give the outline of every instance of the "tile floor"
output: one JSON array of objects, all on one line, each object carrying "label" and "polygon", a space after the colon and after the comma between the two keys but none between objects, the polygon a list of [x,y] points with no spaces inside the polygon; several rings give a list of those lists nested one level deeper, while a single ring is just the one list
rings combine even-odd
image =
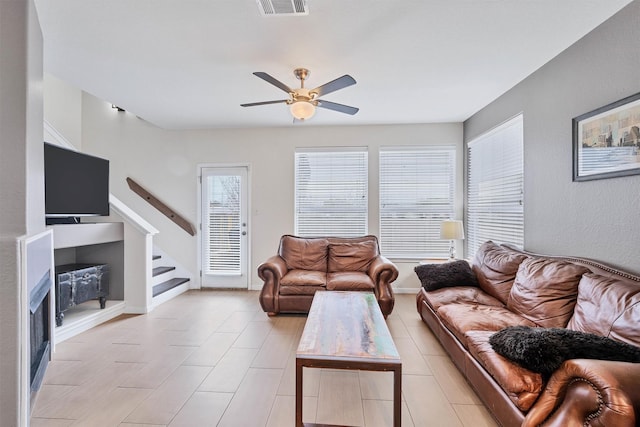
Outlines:
[{"label": "tile floor", "polygon": [[[111,427],[204,427],[209,426],[286,427],[295,425],[295,351],[305,323],[305,316],[283,315],[271,318],[261,311],[256,291],[189,291],[157,308],[148,315],[122,316],[58,344],[32,412],[31,427]],[[415,295],[396,295],[396,307],[387,321],[403,362],[403,426],[472,427],[496,426],[490,415],[453,365],[415,310]],[[371,427],[392,426],[392,373],[305,369],[303,421]]]}]

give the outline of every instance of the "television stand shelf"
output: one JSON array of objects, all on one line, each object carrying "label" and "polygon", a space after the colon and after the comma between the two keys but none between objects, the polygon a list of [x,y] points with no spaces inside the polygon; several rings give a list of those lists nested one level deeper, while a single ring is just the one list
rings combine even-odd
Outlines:
[{"label": "television stand shelf", "polygon": [[123,223],[89,223],[67,224],[61,224],[49,226],[53,229],[54,235],[54,249],[58,249],[115,242],[124,240],[124,228]]}]

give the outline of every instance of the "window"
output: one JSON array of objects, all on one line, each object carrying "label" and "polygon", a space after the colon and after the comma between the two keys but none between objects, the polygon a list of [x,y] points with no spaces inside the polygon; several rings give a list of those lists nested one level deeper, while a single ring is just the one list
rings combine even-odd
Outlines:
[{"label": "window", "polygon": [[365,148],[346,149],[342,150],[334,148],[330,150],[298,150],[295,155],[295,234],[306,237],[323,236],[355,237],[367,234],[368,196],[368,154]]},{"label": "window", "polygon": [[468,164],[466,216],[467,239],[467,256],[472,257],[481,244],[488,240],[503,243],[510,243],[522,247],[523,243],[524,216],[523,201],[523,115],[514,118],[470,142],[468,146]]},{"label": "window", "polygon": [[455,172],[455,146],[443,146],[439,147],[380,148],[380,236],[381,252],[388,257],[412,259],[430,257],[448,256],[449,242],[439,238],[441,220],[454,218]]}]

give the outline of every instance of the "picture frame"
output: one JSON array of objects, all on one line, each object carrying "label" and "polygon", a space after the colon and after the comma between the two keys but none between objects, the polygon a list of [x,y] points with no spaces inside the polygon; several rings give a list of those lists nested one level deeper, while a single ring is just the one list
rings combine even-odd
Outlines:
[{"label": "picture frame", "polygon": [[640,174],[640,92],[574,118],[572,122],[573,136],[573,181],[584,181],[625,176]]}]

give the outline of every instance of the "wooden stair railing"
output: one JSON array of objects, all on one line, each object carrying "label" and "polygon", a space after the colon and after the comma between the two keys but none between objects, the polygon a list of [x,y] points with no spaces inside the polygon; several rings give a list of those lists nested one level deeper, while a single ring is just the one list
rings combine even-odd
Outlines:
[{"label": "wooden stair railing", "polygon": [[174,211],[144,188],[137,183],[132,178],[127,177],[126,180],[131,190],[140,196],[180,227],[192,236],[194,236],[196,232],[194,226],[187,220],[179,214]]}]

